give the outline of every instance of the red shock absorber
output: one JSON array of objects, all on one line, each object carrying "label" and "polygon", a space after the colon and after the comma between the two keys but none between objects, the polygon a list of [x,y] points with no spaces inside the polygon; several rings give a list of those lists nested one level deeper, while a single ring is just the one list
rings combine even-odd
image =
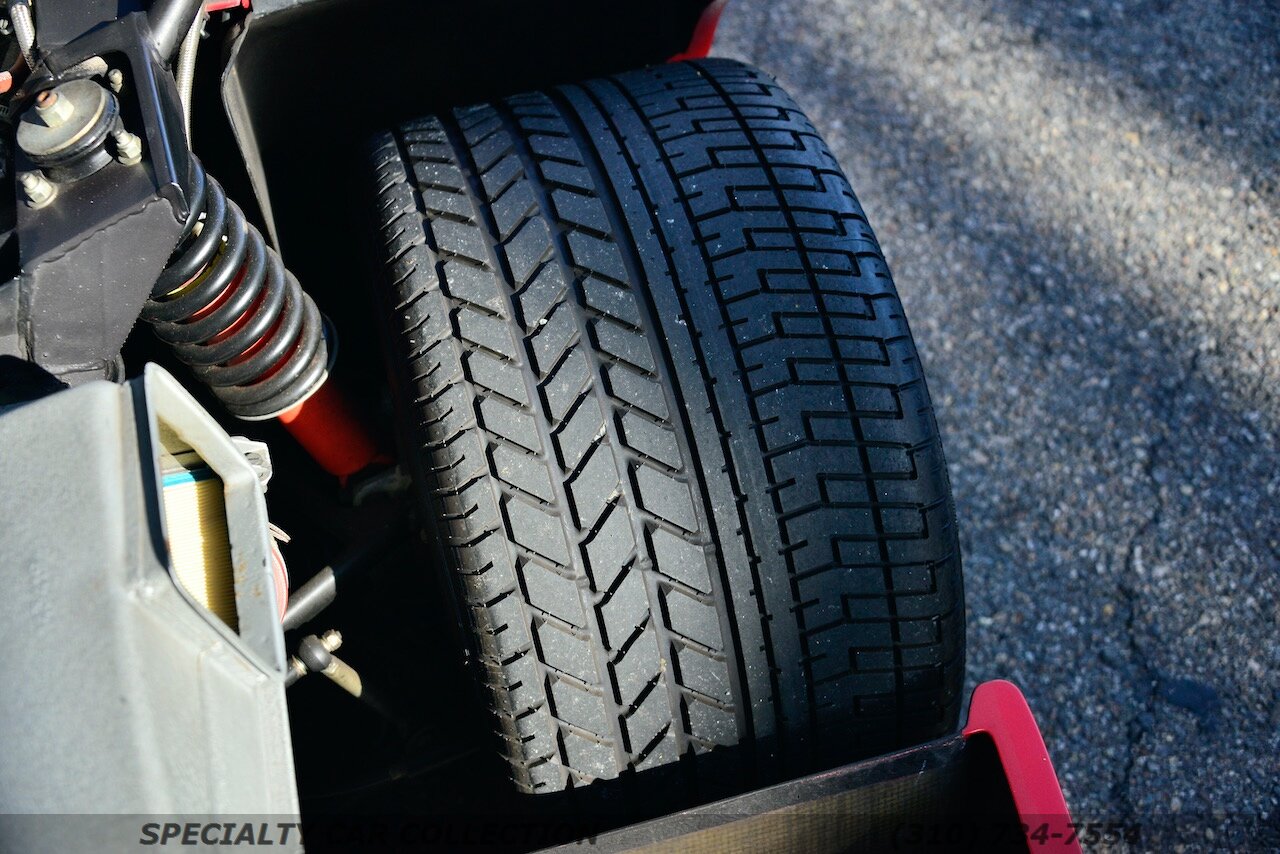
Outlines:
[{"label": "red shock absorber", "polygon": [[182,239],[152,292],[143,313],[157,334],[233,414],[248,421],[278,418],[307,451],[329,472],[343,478],[385,458],[364,424],[329,379],[329,350],[323,319],[317,307],[262,236],[192,154],[192,210]]},{"label": "red shock absorber", "polygon": [[334,383],[326,381],[309,397],[277,416],[280,422],[323,468],[335,475],[344,478],[378,462],[389,462],[389,458],[382,453],[363,422]]}]

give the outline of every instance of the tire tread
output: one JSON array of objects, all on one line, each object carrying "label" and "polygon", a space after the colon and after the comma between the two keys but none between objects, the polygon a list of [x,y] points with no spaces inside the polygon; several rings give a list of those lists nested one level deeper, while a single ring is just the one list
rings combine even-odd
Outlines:
[{"label": "tire tread", "polygon": [[429,509],[436,519],[477,639],[477,651],[516,782],[527,791],[561,790],[743,742],[749,765],[786,770],[833,748],[866,754],[941,735],[956,723],[963,670],[963,615],[953,511],[937,430],[915,350],[882,254],[848,183],[813,127],[771,78],[738,62],[711,61],[670,65],[460,109],[411,123],[377,138],[373,150],[390,306]]}]

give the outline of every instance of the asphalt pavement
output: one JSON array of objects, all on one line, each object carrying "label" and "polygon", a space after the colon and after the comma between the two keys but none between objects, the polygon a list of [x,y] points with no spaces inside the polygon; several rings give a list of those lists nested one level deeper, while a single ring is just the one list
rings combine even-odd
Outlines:
[{"label": "asphalt pavement", "polygon": [[843,165],[884,247],[922,353],[951,469],[962,534],[969,610],[969,684],[1001,676],[1018,683],[1032,702],[1076,818],[1178,827],[1172,841],[1189,849],[1280,841],[1280,4],[1256,0],[785,0],[765,3],[732,0],[722,22],[715,53],[752,62],[775,74],[813,118]]}]

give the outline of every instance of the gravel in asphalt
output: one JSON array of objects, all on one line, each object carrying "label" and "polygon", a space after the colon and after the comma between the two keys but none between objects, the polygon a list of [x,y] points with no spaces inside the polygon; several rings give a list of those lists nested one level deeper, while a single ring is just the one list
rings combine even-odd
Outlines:
[{"label": "gravel in asphalt", "polygon": [[970,685],[999,676],[1018,682],[1032,703],[1076,818],[1158,824],[1186,818],[1179,835],[1139,847],[1211,847],[1226,842],[1280,840],[1280,213],[1280,8],[1275,3],[1201,0],[784,0],[767,4],[733,0],[722,22],[715,53],[750,61],[775,74],[813,118],[847,171],[886,252],[921,349],[950,462],[962,532],[969,610]]}]

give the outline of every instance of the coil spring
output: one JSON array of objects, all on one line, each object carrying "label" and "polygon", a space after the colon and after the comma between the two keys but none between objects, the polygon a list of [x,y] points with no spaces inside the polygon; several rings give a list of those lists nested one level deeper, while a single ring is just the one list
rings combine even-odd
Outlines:
[{"label": "coil spring", "polygon": [[248,223],[241,211],[192,154],[193,189],[190,216],[178,245],[142,312],[155,331],[233,413],[245,419],[258,419],[276,416],[303,400],[320,385],[326,374],[328,356],[321,313],[255,227]]}]

